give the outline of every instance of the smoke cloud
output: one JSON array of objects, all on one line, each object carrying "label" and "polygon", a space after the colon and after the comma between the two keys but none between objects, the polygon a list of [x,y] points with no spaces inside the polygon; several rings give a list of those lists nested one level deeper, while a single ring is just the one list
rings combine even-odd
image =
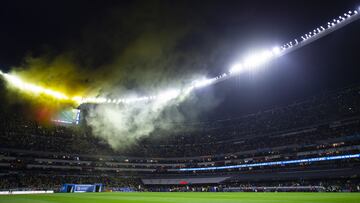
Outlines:
[{"label": "smoke cloud", "polygon": [[183,121],[183,115],[178,111],[174,111],[169,115],[165,117],[164,111],[177,103],[177,99],[172,101],[164,102],[159,101],[148,103],[141,103],[134,105],[99,105],[90,109],[88,118],[86,118],[87,122],[93,129],[93,134],[108,141],[109,145],[115,149],[120,150],[124,149],[137,143],[137,141],[144,137],[149,135],[156,129],[171,129],[171,123]]},{"label": "smoke cloud", "polygon": [[[105,97],[115,98],[133,96],[154,95],[160,91],[173,88],[180,89],[199,77],[207,74],[204,70],[208,69],[216,54],[205,40],[194,36],[203,21],[196,19],[188,23],[189,16],[183,17],[185,5],[176,7],[155,1],[151,3],[135,3],[126,8],[112,8],[108,10],[107,14],[90,23],[83,28],[79,38],[69,40],[65,49],[58,51],[48,51],[44,54],[27,56],[21,66],[12,68],[12,72],[31,82],[63,92],[70,96]],[[186,99],[197,101],[194,95],[187,95],[168,101],[157,101],[149,103],[137,103],[133,105],[97,105],[89,107],[89,113],[86,119],[87,123],[92,129],[94,135],[105,140],[115,149],[120,149],[133,144],[143,137],[149,135],[158,128],[163,129],[171,129],[171,123],[184,121],[186,115],[176,107]],[[219,102],[212,97],[207,105],[202,105],[202,110],[207,110]],[[200,111],[195,107],[187,110],[193,119]],[[193,45],[196,38],[196,46]]]}]

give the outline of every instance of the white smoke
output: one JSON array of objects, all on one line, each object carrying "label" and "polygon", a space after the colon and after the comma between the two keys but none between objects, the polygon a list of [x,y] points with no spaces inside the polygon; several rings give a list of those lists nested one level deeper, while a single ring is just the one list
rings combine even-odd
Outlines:
[{"label": "white smoke", "polygon": [[[191,120],[197,120],[199,115],[203,112],[207,112],[221,103],[222,99],[215,96],[212,91],[207,91],[206,96],[202,97],[196,94],[183,91],[181,94],[174,98],[160,99],[150,102],[141,102],[125,105],[119,105],[103,104],[90,107],[88,116],[86,118],[87,123],[92,129],[92,133],[96,136],[104,140],[115,150],[122,150],[127,149],[138,143],[138,141],[150,135],[154,138],[159,138],[163,139],[166,136],[172,135],[179,123]],[[162,132],[169,132],[165,135],[156,133],[161,131]]]},{"label": "white smoke", "polygon": [[118,150],[124,149],[137,143],[140,138],[150,135],[155,129],[169,129],[172,127],[172,123],[183,121],[183,115],[176,109],[176,105],[182,102],[187,96],[183,96],[167,100],[157,100],[150,102],[138,102],[133,104],[123,105],[100,105],[94,106],[89,109],[89,113],[86,119],[87,123],[92,129],[94,135],[106,140],[111,147]]}]

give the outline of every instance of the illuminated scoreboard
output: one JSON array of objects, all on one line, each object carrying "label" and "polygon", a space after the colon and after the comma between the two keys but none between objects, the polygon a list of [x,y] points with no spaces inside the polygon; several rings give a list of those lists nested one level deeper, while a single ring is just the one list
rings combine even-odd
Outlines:
[{"label": "illuminated scoreboard", "polygon": [[75,109],[69,108],[64,110],[59,113],[54,117],[52,119],[53,122],[61,124],[69,124],[78,125],[80,122],[80,116],[81,110],[77,109]]}]

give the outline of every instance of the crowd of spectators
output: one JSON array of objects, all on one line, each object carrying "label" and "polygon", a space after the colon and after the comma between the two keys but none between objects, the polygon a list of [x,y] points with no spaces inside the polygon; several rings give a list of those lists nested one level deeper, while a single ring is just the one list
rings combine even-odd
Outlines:
[{"label": "crowd of spectators", "polygon": [[[287,145],[294,143],[299,145],[312,144],[314,135],[320,140],[349,135],[359,132],[360,104],[360,87],[355,87],[325,94],[286,106],[276,108],[237,118],[225,120],[190,124],[189,123],[177,124],[171,132],[159,132],[168,135],[158,139],[158,131],[148,138],[141,140],[136,146],[121,152],[115,151],[104,141],[91,134],[91,130],[86,127],[78,128],[59,126],[44,127],[33,121],[25,119],[19,115],[1,116],[0,129],[1,148],[16,148],[37,151],[44,151],[81,154],[96,154],[119,155],[146,157],[181,157],[202,156],[237,152],[252,149],[266,148]],[[351,128],[345,125],[348,119],[353,119],[358,123],[353,123]],[[287,134],[289,136],[278,136]]]},{"label": "crowd of spectators", "polygon": [[[360,87],[354,87],[321,95],[283,107],[279,107],[234,119],[197,123],[189,123],[175,124],[173,132],[158,132],[168,134],[160,140],[154,135],[140,141],[136,146],[123,152],[115,151],[109,147],[107,143],[93,135],[88,127],[54,126],[45,126],[16,114],[0,116],[0,178],[0,189],[29,187],[58,189],[63,183],[94,183],[98,182],[114,188],[121,187],[141,188],[141,184],[138,179],[122,177],[126,174],[133,174],[137,176],[153,174],[164,175],[171,174],[180,175],[185,173],[170,170],[188,167],[202,167],[231,165],[296,159],[313,157],[360,153]],[[287,166],[280,166],[281,170],[305,170],[352,167],[359,169],[358,159],[338,161],[335,165],[333,162],[320,163],[315,165],[302,164]],[[243,168],[240,172],[266,171],[279,170],[278,166],[271,167]],[[180,187],[171,191],[179,191],[184,190],[197,191],[200,189],[188,186]],[[332,187],[323,184],[324,190],[344,190],[344,184],[338,187]],[[234,169],[216,173],[238,173],[240,169]],[[215,171],[207,171],[203,173],[211,174]],[[18,175],[12,175],[8,172],[16,172]],[[106,172],[111,176],[102,176]],[[352,186],[351,192],[357,187]],[[223,188],[216,186],[216,190]],[[121,173],[121,177],[116,176]]]},{"label": "crowd of spectators", "polygon": [[344,179],[336,179],[332,180],[311,180],[303,181],[305,180],[295,181],[271,181],[263,182],[241,182],[227,183],[207,185],[184,185],[162,186],[149,186],[145,189],[148,191],[163,192],[360,192],[360,184],[359,179],[350,179],[352,180]]},{"label": "crowd of spectators", "polygon": [[110,176],[78,175],[71,175],[73,176],[65,175],[50,175],[40,174],[36,175],[28,174],[20,174],[15,175],[11,175],[1,176],[0,186],[0,190],[8,190],[10,189],[15,190],[49,190],[60,191],[61,186],[64,184],[74,184],[72,183],[81,184],[93,184],[100,183],[104,185],[106,189],[127,187],[137,190],[141,187],[141,183],[140,179],[133,178],[129,177]]},{"label": "crowd of spectators", "polygon": [[[151,144],[144,143],[143,151],[136,150],[137,155],[146,154],[151,154],[155,156],[167,155],[180,157],[185,156],[207,155],[216,154],[230,150],[238,149],[238,146],[230,147],[226,141],[237,142],[242,146],[246,145],[243,140],[255,139],[254,143],[249,143],[249,145],[260,144],[258,147],[267,147],[272,146],[270,142],[278,143],[284,139],[272,139],[273,135],[285,134],[315,127],[332,126],[337,122],[351,118],[360,116],[360,88],[351,88],[322,95],[315,97],[283,107],[279,107],[234,119],[183,125],[176,128],[178,132],[174,133],[166,139],[157,140],[155,144],[151,142],[151,137],[148,139]],[[331,129],[321,129],[322,136],[318,135],[320,139],[336,135]],[[294,143],[293,136],[286,137]],[[313,136],[310,132],[307,136],[311,137]],[[164,148],[165,153],[158,148]],[[264,142],[259,143],[258,140],[264,140]]]},{"label": "crowd of spectators", "polygon": [[56,192],[60,191],[63,184],[75,183],[78,184],[94,184],[101,183],[104,187],[104,191],[116,191],[122,188],[129,188],[129,191],[141,191],[164,192],[286,192],[290,191],[305,192],[360,192],[360,178],[319,180],[318,179],[310,180],[277,181],[245,182],[234,179],[218,184],[196,184],[168,185],[143,185],[140,178],[112,176],[79,176],[57,175],[45,175],[20,174],[16,175],[1,176],[0,186],[0,190],[53,190]]}]

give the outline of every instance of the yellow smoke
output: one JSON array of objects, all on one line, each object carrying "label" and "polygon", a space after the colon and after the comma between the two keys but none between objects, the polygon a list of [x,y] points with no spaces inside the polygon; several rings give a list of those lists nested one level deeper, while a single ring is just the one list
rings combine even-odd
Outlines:
[{"label": "yellow smoke", "polygon": [[55,90],[30,83],[23,80],[19,77],[15,75],[4,73],[0,71],[0,75],[13,87],[20,90],[21,91],[30,94],[34,96],[47,96],[60,101],[70,102],[74,102],[75,103],[80,104],[81,98],[82,97],[77,96],[71,97],[67,95],[62,92],[58,91]]}]

